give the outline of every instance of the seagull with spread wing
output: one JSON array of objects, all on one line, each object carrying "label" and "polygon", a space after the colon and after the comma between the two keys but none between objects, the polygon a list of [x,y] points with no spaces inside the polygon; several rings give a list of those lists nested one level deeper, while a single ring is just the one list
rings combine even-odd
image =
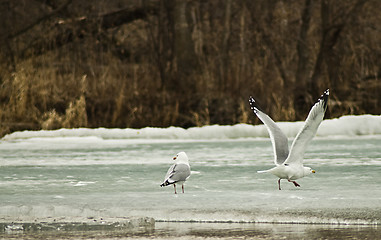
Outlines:
[{"label": "seagull with spread wing", "polygon": [[267,129],[271,140],[275,157],[274,161],[276,166],[268,170],[258,171],[260,173],[268,172],[278,177],[279,177],[278,184],[280,190],[281,190],[280,183],[281,179],[286,179],[297,187],[301,187],[295,180],[316,172],[309,167],[304,167],[303,162],[304,154],[307,146],[312,139],[316,134],[318,128],[324,117],[325,112],[327,108],[327,104],[329,95],[329,90],[328,88],[313,106],[310,111],[304,125],[297,135],[293,142],[289,152],[288,144],[288,140],[286,136],[271,118],[260,109],[253,97],[249,97],[249,102],[252,109],[259,119],[263,122]]},{"label": "seagull with spread wing", "polygon": [[176,161],[175,162],[168,170],[163,183],[160,185],[161,187],[166,186],[173,184],[175,192],[176,195],[177,193],[176,188],[176,184],[182,185],[182,191],[184,194],[184,183],[189,177],[191,173],[190,167],[189,163],[188,158],[185,152],[180,152],[172,159]]}]

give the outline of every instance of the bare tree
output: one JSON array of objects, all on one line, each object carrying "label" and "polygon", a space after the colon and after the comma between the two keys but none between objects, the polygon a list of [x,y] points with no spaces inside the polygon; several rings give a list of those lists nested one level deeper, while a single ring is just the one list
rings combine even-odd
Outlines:
[{"label": "bare tree", "polygon": [[[301,24],[299,33],[299,37],[297,40],[297,53],[298,59],[296,72],[295,77],[294,103],[294,107],[297,113],[302,113],[308,111],[309,108],[312,101],[310,90],[310,71],[309,64],[311,56],[309,48],[308,32],[310,28],[310,25],[313,3],[311,0],[305,0],[304,7],[301,16]],[[300,116],[297,116],[298,119]]]}]

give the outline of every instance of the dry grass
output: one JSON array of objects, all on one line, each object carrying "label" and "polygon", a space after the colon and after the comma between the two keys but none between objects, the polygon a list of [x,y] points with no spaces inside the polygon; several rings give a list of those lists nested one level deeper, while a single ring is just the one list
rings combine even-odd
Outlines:
[{"label": "dry grass", "polygon": [[[212,2],[193,1],[190,5],[190,26],[193,48],[187,51],[194,51],[193,68],[184,75],[175,54],[173,45],[176,32],[171,27],[170,8],[161,7],[161,16],[153,14],[146,20],[138,20],[110,29],[100,29],[97,21],[83,29],[74,21],[67,21],[68,25],[61,24],[57,30],[54,21],[43,23],[29,32],[16,38],[10,44],[14,57],[14,68],[9,68],[7,56],[0,57],[1,74],[0,107],[1,135],[12,131],[26,129],[48,129],[84,127],[128,127],[139,128],[147,126],[165,127],[175,125],[185,127],[215,124],[258,123],[257,119],[253,117],[247,102],[250,95],[256,98],[264,110],[276,120],[300,120],[307,115],[295,108],[294,90],[300,83],[294,81],[297,68],[297,44],[300,25],[300,14],[305,2],[300,0],[289,5],[275,1],[271,3],[258,1],[258,5],[245,1],[232,1],[230,25],[226,25],[225,6]],[[328,116],[335,117],[346,114],[380,113],[381,84],[379,80],[380,74],[381,33],[377,27],[380,20],[377,1],[368,1],[356,17],[357,25],[347,25],[322,68],[317,86],[322,89],[305,89],[306,99],[317,99],[319,93],[329,87],[332,93]],[[312,77],[316,59],[320,50],[321,32],[320,8],[317,3],[313,9],[307,41],[310,57],[307,66]],[[21,49],[29,43],[30,38],[38,42],[43,35],[52,44],[43,49],[27,49],[28,57],[23,57]],[[54,45],[56,36],[65,30],[79,34],[65,44]],[[351,5],[341,1],[342,9]],[[230,29],[230,34],[226,34],[226,29]],[[49,29],[45,36],[44,29]]]}]

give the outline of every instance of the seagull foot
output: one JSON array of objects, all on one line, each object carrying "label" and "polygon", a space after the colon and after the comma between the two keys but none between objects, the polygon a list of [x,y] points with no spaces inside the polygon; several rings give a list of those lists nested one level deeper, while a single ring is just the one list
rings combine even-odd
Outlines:
[{"label": "seagull foot", "polygon": [[288,180],[288,182],[292,182],[293,183],[295,187],[300,187],[300,185],[295,181]]}]

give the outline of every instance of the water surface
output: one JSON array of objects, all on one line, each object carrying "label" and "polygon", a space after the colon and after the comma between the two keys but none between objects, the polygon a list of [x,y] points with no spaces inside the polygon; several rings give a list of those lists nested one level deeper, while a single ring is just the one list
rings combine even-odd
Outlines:
[{"label": "water surface", "polygon": [[[280,224],[276,229],[301,229],[305,237],[309,234],[327,234],[331,231],[346,233],[354,231],[359,234],[379,232],[378,226],[381,221],[381,179],[379,175],[381,171],[381,135],[317,136],[306,151],[305,165],[315,169],[316,173],[299,180],[300,188],[295,188],[293,184],[282,181],[282,192],[277,189],[277,178],[269,174],[258,174],[257,171],[273,167],[273,153],[269,138],[260,136],[226,138],[198,139],[164,137],[140,138],[117,138],[116,130],[102,129],[102,134],[83,134],[83,129],[71,131],[71,136],[64,136],[58,131],[49,132],[50,136],[38,136],[32,132],[25,132],[23,137],[6,137],[0,143],[0,222],[25,221],[38,221],[42,219],[60,219],[68,222],[79,217],[88,218],[141,216],[154,218],[157,222],[153,234],[160,238],[160,232],[174,237],[177,231],[191,237],[204,236],[220,237],[215,229],[226,229],[228,238],[234,236],[230,233],[242,232],[244,236],[259,232],[263,238],[278,236],[273,234],[274,223]],[[192,175],[185,185],[185,194],[174,194],[173,187],[159,187],[174,155],[185,150],[190,160]],[[227,126],[210,126],[215,131],[227,131]],[[334,227],[315,227],[315,224]],[[230,131],[239,131],[232,125]],[[290,230],[294,235],[300,230]],[[158,129],[152,129],[154,137]],[[344,226],[352,226],[348,231]],[[170,230],[178,228],[183,230]]]}]

